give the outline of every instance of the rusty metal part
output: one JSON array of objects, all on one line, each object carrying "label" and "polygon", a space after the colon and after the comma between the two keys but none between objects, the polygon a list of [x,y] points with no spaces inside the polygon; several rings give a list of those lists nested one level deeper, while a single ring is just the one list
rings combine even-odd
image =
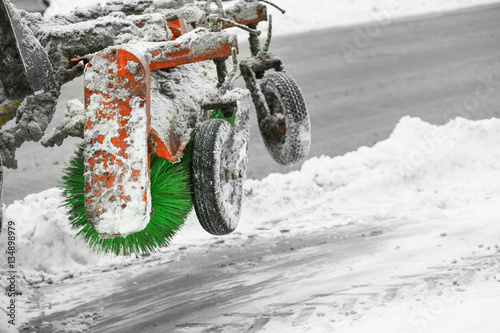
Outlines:
[{"label": "rusty metal part", "polygon": [[[162,45],[151,45],[151,49],[147,48],[143,49],[143,57],[149,61],[150,69],[163,69],[200,61],[213,59],[219,67],[221,82],[226,76],[227,71],[224,61],[228,56],[232,55],[233,49],[237,50],[237,44],[235,36],[223,31],[219,32],[212,32],[201,30],[199,31],[194,31],[190,34],[196,34],[198,37],[190,41],[189,34],[174,41],[162,43],[154,43]],[[170,138],[159,138],[152,133],[151,145],[152,152],[174,162],[182,152],[184,145],[177,140],[173,140]]]},{"label": "rusty metal part", "polygon": [[284,71],[284,65],[281,59],[277,57],[269,57],[265,58],[260,58],[259,61],[254,62],[252,66],[252,70],[254,71],[257,78],[259,79],[263,77],[264,73],[268,70],[273,69],[276,71]]},{"label": "rusty metal part", "polygon": [[142,53],[148,62],[151,70],[169,68],[185,64],[206,60],[222,58],[230,56],[232,47],[237,47],[236,36],[223,32],[212,32],[200,30],[196,32],[198,38],[187,43],[181,38],[171,42],[155,43],[150,43],[144,44],[144,48],[138,52]]},{"label": "rusty metal part", "polygon": [[[140,28],[146,24],[152,24],[151,20],[146,19],[152,14],[142,14],[147,7],[149,13],[152,7],[159,5],[149,0],[141,0],[137,5],[137,11],[133,8],[132,3],[125,1],[122,5],[117,1],[108,4],[102,8],[103,13],[98,13],[97,9],[93,7],[89,8],[89,13],[96,11],[95,15],[85,16],[86,11],[77,11],[68,16],[68,22],[63,21],[60,29],[55,29],[57,34],[50,33],[54,29],[41,26],[37,36],[48,50],[51,55],[51,61],[55,67],[58,81],[67,82],[83,74],[83,69],[82,65],[68,60],[76,55],[80,55],[93,53],[115,44],[116,39],[121,36],[127,36],[134,33],[134,28],[130,25],[135,25]],[[224,28],[234,27],[231,23],[242,25],[244,29],[248,29],[245,25],[254,22],[259,22],[267,19],[266,6],[256,2],[251,4],[246,4],[243,9],[237,6],[237,11],[230,7],[228,17],[224,18],[225,22],[220,22]],[[193,29],[192,25],[182,16],[182,10],[159,10],[159,13],[164,13],[166,22],[164,22],[169,34],[174,37],[167,36],[167,40],[177,38]],[[105,19],[105,15],[111,15],[108,8],[118,8],[114,11],[120,11],[131,16],[124,16],[118,24],[113,24]],[[82,25],[72,23],[94,20],[94,24],[85,26],[102,27],[98,36],[91,31],[83,30]],[[171,12],[178,13],[173,16],[168,16]],[[69,33],[62,33],[58,31],[62,30]],[[56,23],[62,17],[57,17]],[[59,71],[62,67],[64,72]]]},{"label": "rusty metal part", "polygon": [[[150,219],[149,157],[148,152],[148,135],[150,126],[149,105],[150,74],[147,62],[127,51],[120,49],[108,49],[97,54],[88,65],[85,80],[85,113],[86,119],[84,139],[85,145],[84,154],[85,164],[85,195],[87,220],[103,238],[121,237],[143,230]],[[119,223],[128,216],[134,216],[134,225]]]},{"label": "rusty metal part", "polygon": [[235,112],[237,108],[237,103],[235,102],[227,102],[219,100],[215,100],[208,101],[204,104],[202,105],[202,109],[206,111],[209,110],[215,110],[219,109],[223,113],[224,117],[228,118],[233,117]]},{"label": "rusty metal part", "polygon": [[[84,150],[86,191],[85,195],[87,219],[103,237],[113,237],[122,236],[142,230],[146,226],[150,216],[149,165],[148,150],[173,162],[184,149],[185,142],[158,137],[150,128],[150,70],[163,69],[200,61],[213,59],[220,64],[236,49],[236,38],[226,32],[210,32],[202,29],[183,36],[173,41],[156,43],[144,43],[139,46],[129,45],[108,48],[96,54],[87,67],[85,78],[85,112],[86,120],[84,140],[86,145]],[[134,223],[126,223],[126,229],[119,223],[120,217],[135,216]],[[133,198],[143,198],[139,205]]]},{"label": "rusty metal part", "polygon": [[170,31],[172,32],[173,36],[173,40],[177,39],[179,37],[184,34],[188,32],[188,29],[184,19],[177,17],[179,16],[173,16],[175,17],[167,18],[166,23]]}]

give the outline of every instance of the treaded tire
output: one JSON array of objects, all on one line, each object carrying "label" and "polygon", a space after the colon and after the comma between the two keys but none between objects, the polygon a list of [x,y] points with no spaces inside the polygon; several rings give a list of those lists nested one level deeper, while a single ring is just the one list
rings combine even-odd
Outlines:
[{"label": "treaded tire", "polygon": [[306,104],[299,86],[291,76],[284,72],[275,72],[264,75],[261,84],[261,90],[265,98],[266,103],[269,108],[270,114],[268,115],[266,110],[257,109],[257,113],[260,132],[266,147],[270,154],[276,162],[282,165],[289,166],[302,162],[306,157],[309,151],[311,139],[310,131],[311,133],[309,116]]},{"label": "treaded tire", "polygon": [[243,193],[243,182],[245,178],[245,167],[240,170],[235,167],[236,163],[234,153],[232,149],[234,137],[234,130],[227,120],[220,119],[210,119],[202,124],[195,132],[191,160],[191,171],[193,203],[199,222],[206,231],[214,235],[224,235],[233,232],[238,224]]}]

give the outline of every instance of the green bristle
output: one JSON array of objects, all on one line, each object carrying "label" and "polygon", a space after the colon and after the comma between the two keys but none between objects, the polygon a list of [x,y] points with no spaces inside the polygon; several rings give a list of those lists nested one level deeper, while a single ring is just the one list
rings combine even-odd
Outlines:
[{"label": "green bristle", "polygon": [[236,112],[234,112],[233,116],[228,118],[225,117],[223,113],[220,109],[215,109],[212,113],[210,118],[213,119],[222,119],[226,120],[234,127]]},{"label": "green bristle", "polygon": [[73,228],[79,230],[78,235],[88,242],[91,248],[97,252],[111,253],[127,255],[141,253],[148,254],[168,245],[171,239],[182,226],[192,207],[189,172],[190,144],[186,147],[182,161],[174,164],[167,160],[151,154],[150,171],[152,205],[154,212],[147,227],[142,231],[127,236],[123,238],[119,237],[112,239],[102,239],[99,235],[87,221],[84,204],[84,192],[85,188],[84,173],[83,144],[70,161],[64,172],[63,181],[63,195],[65,199],[64,206],[67,206],[70,222]]},{"label": "green bristle", "polygon": [[[151,218],[149,223],[143,231],[129,235],[124,238],[102,239],[99,235],[87,221],[85,210],[84,189],[85,191],[83,145],[81,145],[65,169],[62,183],[64,200],[64,204],[67,208],[71,227],[80,231],[76,234],[85,240],[95,252],[104,253],[111,253],[127,255],[136,254],[148,254],[162,247],[168,246],[171,239],[182,226],[193,206],[191,195],[189,168],[191,149],[191,142],[186,147],[180,162],[174,164],[167,160],[151,154],[150,167],[150,173],[152,204],[154,214]],[[214,110],[210,118],[222,118],[228,121],[234,126],[235,116],[226,119],[220,110]]]}]

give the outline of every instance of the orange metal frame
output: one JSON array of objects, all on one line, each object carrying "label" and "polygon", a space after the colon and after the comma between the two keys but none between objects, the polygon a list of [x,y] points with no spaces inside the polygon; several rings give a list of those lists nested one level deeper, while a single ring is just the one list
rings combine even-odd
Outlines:
[{"label": "orange metal frame", "polygon": [[[197,31],[198,38],[185,40],[181,37],[189,30],[182,18],[175,17],[167,20],[166,25],[174,35],[171,41],[155,43],[143,43],[139,49],[132,46],[112,47],[102,51],[93,56],[86,68],[85,95],[85,113],[87,120],[85,127],[85,190],[87,219],[103,237],[112,237],[121,236],[142,230],[148,224],[150,217],[149,159],[151,153],[175,162],[185,148],[185,143],[158,137],[150,128],[150,74],[152,70],[164,69],[206,60],[224,59],[232,55],[232,48],[237,48],[236,37],[223,31],[216,32],[204,30]],[[121,216],[133,216],[142,222],[135,226],[133,230],[123,230],[120,223],[115,221]],[[254,19],[237,23],[248,24],[255,23],[266,19],[266,12],[259,9]],[[137,203],[131,198],[142,198],[142,203]],[[96,129],[105,129],[105,133],[98,133]],[[93,64],[104,67],[97,70]],[[91,76],[87,87],[87,75]],[[226,24],[224,28],[232,27]]]},{"label": "orange metal frame", "polygon": [[[140,220],[149,221],[150,213],[149,166],[149,154],[154,153],[173,162],[181,154],[184,147],[182,142],[169,142],[167,138],[160,138],[150,130],[150,70],[163,69],[205,60],[225,58],[231,55],[231,49],[236,46],[236,38],[225,32],[216,32],[200,31],[200,34],[209,34],[214,38],[199,38],[186,42],[181,38],[168,42],[144,44],[140,51],[117,47],[113,47],[97,53],[88,64],[86,75],[94,75],[94,83],[89,82],[93,88],[85,86],[85,114],[87,119],[85,127],[85,189],[86,209],[88,220],[100,234],[114,236],[126,233],[118,228],[109,234],[109,230],[100,230],[98,226],[111,224],[102,222],[109,216],[115,218],[121,214],[132,214]],[[125,213],[133,199],[141,197],[143,202],[140,207],[135,202],[129,213]],[[108,70],[97,69],[92,65],[101,63],[109,64]],[[112,128],[111,133],[105,136],[94,129]],[[129,233],[139,231],[146,226],[142,225],[137,230],[125,231]],[[146,156],[139,156],[137,151],[143,151]]]},{"label": "orange metal frame", "polygon": [[178,38],[182,35],[188,32],[188,30],[184,20],[179,18],[180,17],[171,17],[173,18],[168,18],[166,21],[167,26],[172,33],[173,34],[173,38],[172,39],[174,40]]},{"label": "orange metal frame", "polygon": [[[251,25],[256,24],[262,21],[266,21],[267,19],[267,12],[265,9],[257,8],[255,13],[256,17],[252,19],[238,19],[235,17],[228,17],[228,18],[233,20],[240,24],[245,25]],[[223,23],[223,29],[234,27],[235,26],[225,23]]]}]

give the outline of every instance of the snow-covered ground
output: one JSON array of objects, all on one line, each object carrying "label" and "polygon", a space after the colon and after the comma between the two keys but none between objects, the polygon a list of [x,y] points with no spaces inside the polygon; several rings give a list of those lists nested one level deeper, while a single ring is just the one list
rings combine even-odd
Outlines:
[{"label": "snow-covered ground", "polygon": [[[390,138],[370,148],[363,147],[354,152],[336,158],[324,157],[309,159],[299,171],[286,174],[273,174],[260,181],[250,180],[246,182],[243,215],[237,230],[241,235],[255,235],[270,242],[284,233],[291,239],[304,237],[308,234],[317,232],[334,234],[340,226],[353,225],[368,229],[392,230],[389,238],[375,256],[353,256],[348,267],[329,267],[333,275],[342,273],[349,280],[349,270],[356,272],[358,268],[375,267],[360,279],[369,283],[388,283],[385,270],[394,270],[394,276],[409,276],[430,274],[434,267],[445,267],[445,272],[465,267],[478,272],[471,278],[465,272],[444,281],[435,294],[424,290],[409,292],[403,300],[396,299],[368,312],[359,311],[360,319],[336,328],[346,332],[386,331],[393,332],[496,332],[500,324],[496,311],[500,303],[500,176],[500,119],[470,121],[459,118],[443,126],[434,126],[415,118],[405,117],[399,123]],[[16,202],[6,208],[6,221],[16,221],[18,289],[24,293],[19,298],[19,313],[24,320],[41,314],[37,311],[23,312],[30,307],[25,303],[33,292],[32,285],[58,284],[69,278],[84,277],[90,280],[110,268],[134,271],[143,259],[105,257],[91,253],[82,241],[73,238],[74,233],[68,226],[58,189],[52,189]],[[179,245],[206,251],[215,238],[205,233],[192,215],[171,246],[152,258],[173,257]],[[302,323],[302,331],[327,332],[334,326],[326,313]],[[78,304],[75,294],[62,295],[55,299],[53,312]],[[234,237],[225,239],[226,246],[240,246],[248,237]],[[322,283],[324,274],[308,280],[311,286]],[[3,227],[0,251],[5,252],[6,226]],[[6,286],[6,263],[2,263],[2,287]],[[1,308],[5,310],[7,298],[1,297]],[[106,289],[113,290],[113,282],[107,281]],[[87,299],[93,296],[81,285]]]},{"label": "snow-covered ground", "polygon": [[[379,307],[364,306],[361,301],[352,320],[336,320],[330,312],[317,310],[307,320],[293,322],[285,317],[266,331],[315,332],[422,332],[498,332],[500,320],[496,315],[500,302],[500,119],[473,121],[458,118],[442,126],[431,125],[416,118],[405,117],[400,121],[390,138],[370,148],[364,147],[343,156],[333,158],[325,156],[308,160],[299,171],[286,174],[272,174],[260,181],[250,179],[246,182],[243,215],[237,230],[239,237],[224,238],[227,246],[241,246],[253,235],[270,242],[279,237],[301,238],[314,233],[335,234],[339,228],[349,226],[377,230],[363,236],[376,237],[386,232],[386,237],[372,256],[353,256],[346,266],[326,265],[322,276],[308,276],[307,283],[313,288],[325,284],[324,279],[342,274],[346,280],[355,280],[369,289],[378,284],[389,284],[399,277],[410,285],[401,295],[378,301]],[[17,296],[16,327],[8,327],[5,313],[10,299],[4,294],[0,295],[0,332],[15,332],[21,322],[58,311],[78,306],[80,297],[92,298],[94,290],[85,286],[85,281],[92,280],[113,269],[134,272],[146,259],[103,256],[92,253],[83,241],[74,238],[61,204],[60,189],[51,189],[28,197],[5,208],[4,223],[0,237],[0,252],[6,253],[8,221],[14,221],[16,232],[16,289],[23,294]],[[286,16],[274,15],[278,34],[301,32],[306,28],[314,29],[368,22],[383,22],[405,16],[437,12],[494,2],[485,0],[361,1],[309,1],[290,0],[277,3],[288,11]],[[179,247],[192,248],[201,253],[209,251],[216,238],[205,233],[192,214],[183,229],[173,241],[172,246],[146,260],[152,262],[174,258],[181,260],[175,253]],[[32,308],[39,287],[57,286],[72,278],[82,278],[70,294],[47,295],[51,302],[45,309]],[[99,315],[75,315],[74,320],[58,323],[59,330],[70,332],[92,331],[92,326]],[[3,257],[0,266],[0,288],[9,288],[8,260]],[[75,2],[53,0],[48,14],[67,10]],[[114,291],[116,281],[104,278],[100,290]],[[302,272],[287,271],[288,278],[292,280]],[[413,283],[412,276],[420,276],[425,283]],[[436,266],[445,278],[435,280]]]}]

